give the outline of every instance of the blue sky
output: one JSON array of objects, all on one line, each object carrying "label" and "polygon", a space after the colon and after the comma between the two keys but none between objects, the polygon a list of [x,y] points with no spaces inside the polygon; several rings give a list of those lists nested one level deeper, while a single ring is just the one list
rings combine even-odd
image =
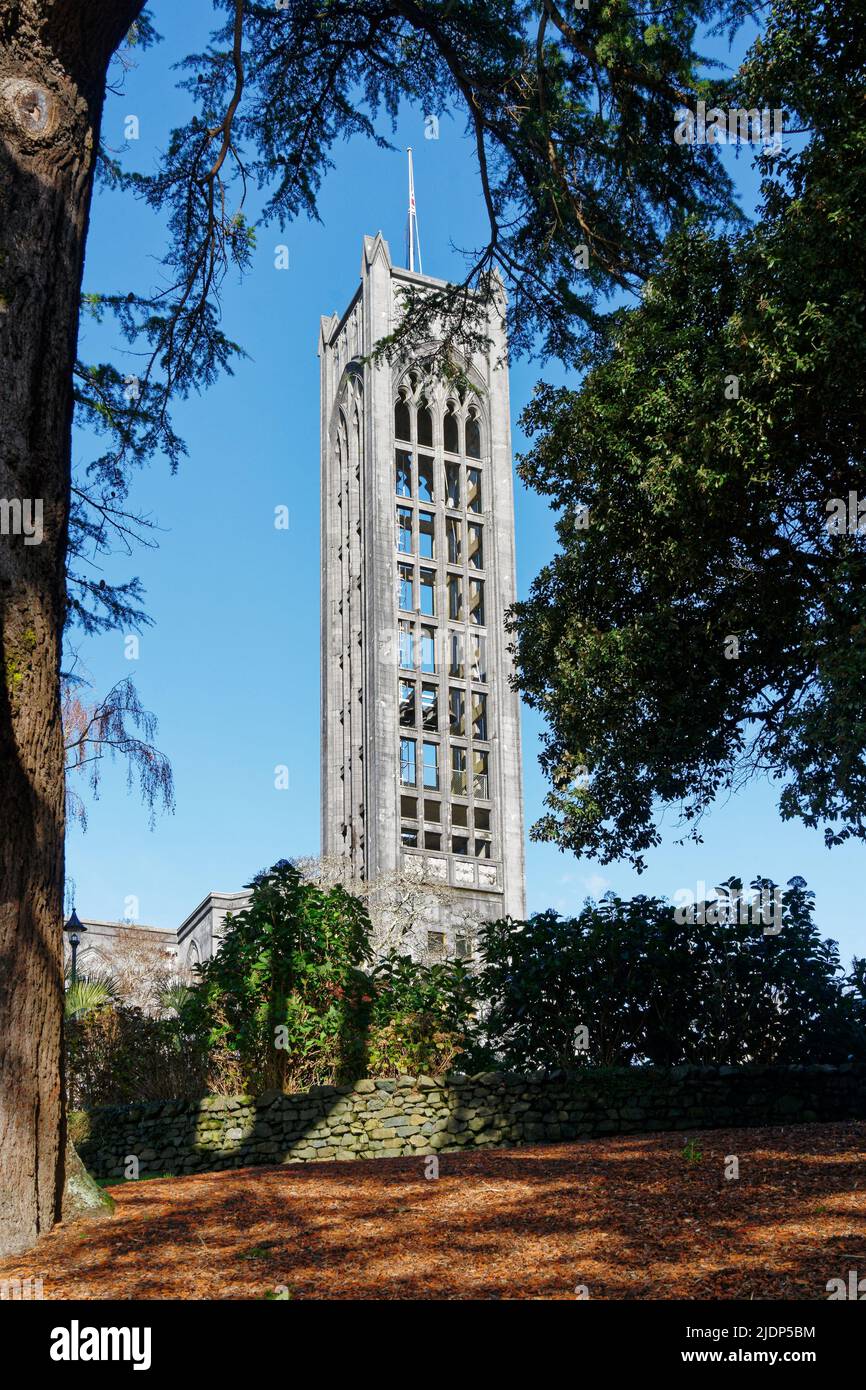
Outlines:
[{"label": "blue sky", "polygon": [[[452,247],[471,247],[483,238],[483,210],[461,116],[441,116],[438,140],[424,139],[424,112],[403,112],[391,153],[357,141],[339,146],[320,198],[321,222],[261,230],[251,274],[225,285],[224,328],[250,356],[207,393],[177,406],[174,420],[190,452],[173,478],[164,459],[156,459],[134,484],[133,501],[163,527],[157,551],[141,551],[106,573],[141,575],[155,625],[141,636],[139,660],[127,661],[121,632],[81,644],[81,659],[99,695],[128,674],[159,721],[158,744],[173,762],[178,810],[149,830],[146,815],[120,764],[107,768],[98,802],[88,801],[89,828],[69,827],[67,867],[81,915],[120,920],[137,898],[140,921],[175,927],[209,890],[235,890],[278,858],[319,851],[319,385],[316,345],[320,314],[341,311],[358,283],[362,235],[382,230],[397,262],[403,261],[406,196],[406,145],[412,144],[425,272],[447,278],[464,264]],[[853,844],[826,851],[819,833],[779,820],[773,786],[756,782],[713,810],[703,826],[704,844],[677,847],[673,824],[640,878],[624,863],[604,867],[531,842],[527,849],[528,908],[572,911],[605,889],[673,895],[678,889],[761,873],[782,882],[801,873],[817,894],[817,921],[841,945],[843,960],[866,949],[856,883],[864,851]],[[185,0],[183,7],[157,0],[152,13],[166,41],[138,57],[119,95],[108,96],[103,137],[127,167],[147,170],[188,108],[170,64],[203,47],[214,13],[205,0]],[[95,198],[85,274],[86,290],[149,290],[158,284],[163,229],[150,211],[125,195],[100,191]],[[521,596],[553,550],[553,520],[547,502],[516,484],[518,583]],[[523,710],[526,826],[540,815],[545,786],[537,764],[540,721]],[[537,379],[566,380],[557,365],[515,361],[511,375],[515,451],[522,447],[516,420]],[[86,326],[81,346],[85,359],[105,358],[105,331]],[[755,193],[747,160],[731,163],[747,211]],[[73,441],[78,462],[94,457],[99,445],[82,432]],[[126,143],[123,129],[128,115],[139,117],[140,139]],[[289,270],[274,269],[274,247],[288,245]],[[290,529],[274,529],[274,507],[289,507]],[[289,790],[274,788],[274,767],[289,767]],[[704,49],[725,58],[726,50],[715,42]]]}]

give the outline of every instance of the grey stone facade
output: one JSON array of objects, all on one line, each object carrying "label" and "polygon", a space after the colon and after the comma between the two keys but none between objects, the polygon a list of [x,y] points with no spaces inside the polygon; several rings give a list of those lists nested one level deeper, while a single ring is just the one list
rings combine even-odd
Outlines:
[{"label": "grey stone facade", "polygon": [[[163,956],[166,970],[186,971],[216,954],[223,936],[226,913],[239,911],[248,905],[250,897],[248,890],[234,893],[209,893],[187,917],[178,929],[162,928],[134,921],[111,922],[81,918],[85,930],[77,955],[77,968],[81,974],[111,972],[125,954],[125,936],[143,934],[152,939],[155,947],[154,957]],[[70,954],[69,939],[65,938],[67,960]]]},{"label": "grey stone facade", "polygon": [[439,886],[429,903],[428,927],[450,949],[462,922],[525,913],[519,702],[510,684],[504,612],[516,597],[509,394],[504,330],[496,315],[490,316],[491,351],[462,364],[472,389],[463,395],[427,380],[412,365],[369,362],[374,344],[397,325],[400,287],[445,283],[392,266],[388,245],[380,235],[364,238],[360,286],[342,316],[322,317],[319,344],[321,366],[322,696],[322,854],[348,861],[353,875],[374,882],[405,871]]}]

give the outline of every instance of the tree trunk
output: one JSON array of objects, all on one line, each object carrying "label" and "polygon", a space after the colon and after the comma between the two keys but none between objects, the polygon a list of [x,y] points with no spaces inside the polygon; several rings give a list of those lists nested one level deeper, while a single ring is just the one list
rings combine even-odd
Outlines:
[{"label": "tree trunk", "polygon": [[64,855],[64,758],[59,696],[59,667],[65,604],[65,567],[70,483],[72,387],[83,257],[107,68],[109,57],[142,7],[140,0],[0,0],[0,649],[0,1177],[0,1255],[26,1249],[59,1218],[63,1191],[65,1140],[62,1065],[62,922]]}]

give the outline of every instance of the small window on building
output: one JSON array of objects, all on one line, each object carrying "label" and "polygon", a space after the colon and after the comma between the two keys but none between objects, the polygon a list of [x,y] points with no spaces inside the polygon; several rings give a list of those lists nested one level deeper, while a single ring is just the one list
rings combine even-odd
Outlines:
[{"label": "small window on building", "polygon": [[445,468],[446,474],[446,505],[450,508],[459,509],[461,505],[460,470],[460,465],[456,463],[446,462]]},{"label": "small window on building", "polygon": [[424,674],[435,674],[436,670],[435,657],[435,630],[428,627],[421,627],[421,669]]},{"label": "small window on building", "polygon": [[419,510],[419,552],[421,557],[427,559],[435,559],[434,526],[434,514]]},{"label": "small window on building", "polygon": [[401,763],[401,784],[415,786],[417,782],[416,763],[416,743],[414,739],[403,738],[400,743]]},{"label": "small window on building", "polygon": [[468,837],[453,833],[451,842],[452,846],[452,853],[458,855],[468,855],[469,849],[469,844]]},{"label": "small window on building", "polygon": [[435,616],[435,571],[422,568],[420,572],[420,612],[426,616]]},{"label": "small window on building", "polygon": [[418,799],[413,796],[401,795],[401,817],[406,820],[416,820],[418,817]]},{"label": "small window on building", "polygon": [[479,469],[473,468],[467,468],[467,506],[469,511],[478,514],[482,513],[481,479],[481,473]]},{"label": "small window on building", "polygon": [[412,550],[412,512],[410,508],[397,506],[397,548],[402,553],[410,554]]},{"label": "small window on building", "polygon": [[474,821],[476,830],[490,831],[490,811],[486,808],[476,807],[475,812]]},{"label": "small window on building", "polygon": [[457,933],[455,937],[455,955],[458,960],[467,960],[471,958],[471,950],[468,939],[465,934]]},{"label": "small window on building", "polygon": [[441,832],[425,830],[424,839],[424,845],[426,849],[438,851],[441,850]]},{"label": "small window on building", "polygon": [[421,705],[422,709],[422,723],[425,730],[434,732],[438,732],[438,686],[424,683],[422,687]]},{"label": "small window on building", "polygon": [[[443,423],[444,451],[455,454],[460,453],[459,444],[459,427],[454,402],[448,402]],[[459,505],[458,502],[450,505]]]},{"label": "small window on building", "polygon": [[461,533],[462,529],[462,523],[458,518],[446,517],[447,558],[450,564],[460,564],[462,559]]},{"label": "small window on building", "polygon": [[414,611],[414,571],[412,565],[398,564],[398,578],[399,608],[405,611]]},{"label": "small window on building", "polygon": [[449,691],[449,728],[452,736],[465,737],[465,692],[461,689],[452,687]]},{"label": "small window on building", "polygon": [[482,632],[471,636],[470,662],[472,679],[477,681],[487,683],[487,636]]},{"label": "small window on building", "polygon": [[469,616],[471,622],[481,626],[485,626],[484,593],[484,582],[480,580],[469,580]]},{"label": "small window on building", "polygon": [[422,399],[417,412],[417,441],[419,446],[433,448],[433,429],[432,416],[426,401]]},{"label": "small window on building", "polygon": [[468,809],[466,805],[458,803],[454,803],[451,812],[451,822],[453,827],[458,827],[465,828],[468,824]]},{"label": "small window on building", "polygon": [[464,633],[452,631],[449,634],[449,675],[461,679],[465,677],[464,645]]},{"label": "small window on building", "polygon": [[475,796],[485,799],[489,799],[489,756],[486,751],[475,750],[473,754],[473,771]]},{"label": "small window on building", "polygon": [[402,392],[400,397],[395,404],[394,415],[394,422],[395,438],[403,440],[411,441],[411,427],[409,406]]},{"label": "small window on building", "polygon": [[397,495],[403,497],[412,497],[412,483],[411,454],[403,450],[396,450],[395,475],[396,479],[395,486]]},{"label": "small window on building", "polygon": [[467,796],[467,754],[465,748],[457,747],[452,747],[451,751],[452,759],[452,767],[451,786],[452,794],[463,796]]},{"label": "small window on building", "polygon": [[476,837],[475,842],[475,854],[476,858],[490,859],[491,855],[491,847],[489,839]]},{"label": "small window on building", "polygon": [[482,535],[483,529],[481,525],[476,523],[468,523],[468,558],[470,566],[477,569],[484,569]]},{"label": "small window on building", "polygon": [[399,625],[399,660],[401,669],[414,670],[415,665],[414,652],[414,632],[411,624],[401,621]]},{"label": "small window on building", "polygon": [[423,745],[423,786],[428,789],[439,790],[439,744],[425,741]]},{"label": "small window on building", "polygon": [[432,931],[428,931],[427,936],[427,949],[430,956],[438,959],[444,956],[445,952],[445,936],[444,932]]},{"label": "small window on building", "polygon": [[472,694],[472,728],[473,738],[483,741],[487,741],[488,737],[487,702],[487,694],[475,691]]},{"label": "small window on building", "polygon": [[448,615],[451,620],[462,621],[463,615],[463,589],[461,576],[453,574],[448,574],[447,579],[448,601]]},{"label": "small window on building", "polygon": [[401,842],[405,847],[418,848],[418,831],[417,827],[401,826]]},{"label": "small window on building", "polygon": [[434,458],[424,455],[418,455],[418,499],[423,502],[431,502],[435,501],[434,486]]},{"label": "small window on building", "polygon": [[437,800],[426,797],[423,804],[424,816],[424,820],[436,824],[441,824],[441,803]]},{"label": "small window on building", "polygon": [[400,681],[399,686],[399,716],[401,725],[414,727],[416,722],[416,690],[415,683],[411,681]]},{"label": "small window on building", "polygon": [[465,429],[466,455],[472,458],[481,458],[481,434],[479,414],[475,406],[469,408]]}]

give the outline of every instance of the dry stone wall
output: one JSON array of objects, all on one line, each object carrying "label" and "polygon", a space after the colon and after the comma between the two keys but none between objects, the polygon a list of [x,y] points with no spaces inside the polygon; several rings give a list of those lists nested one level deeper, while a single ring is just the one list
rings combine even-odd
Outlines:
[{"label": "dry stone wall", "polygon": [[386,1080],[362,1080],[349,1087],[322,1086],[300,1094],[266,1093],[258,1097],[206,1098],[199,1101],[159,1101],[78,1112],[72,1116],[72,1134],[92,1174],[104,1178],[129,1176],[129,1156],[136,1159],[139,1175],[178,1174],[260,1164],[431,1154],[490,1146],[563,1141],[619,1133],[801,1123],[866,1117],[866,1064],[843,1065],[590,1069],[525,1076],[497,1073],[441,1078],[403,1076]]}]

